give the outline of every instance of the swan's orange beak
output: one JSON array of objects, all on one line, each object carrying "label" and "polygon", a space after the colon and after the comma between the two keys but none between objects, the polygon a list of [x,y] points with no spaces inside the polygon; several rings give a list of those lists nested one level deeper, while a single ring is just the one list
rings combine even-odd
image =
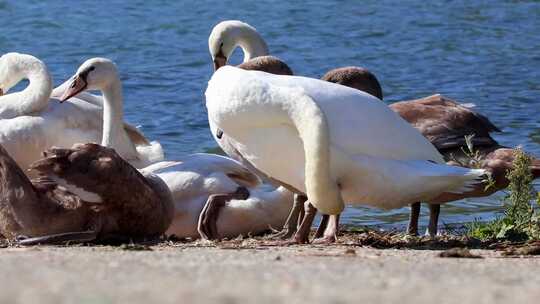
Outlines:
[{"label": "swan's orange beak", "polygon": [[87,85],[87,83],[81,76],[77,75],[75,76],[74,76],[68,87],[64,92],[60,98],[60,102],[63,102],[72,97],[76,95],[86,89]]},{"label": "swan's orange beak", "polygon": [[214,71],[216,71],[227,63],[227,59],[224,55],[221,49],[220,50],[216,55],[213,61],[214,63]]}]

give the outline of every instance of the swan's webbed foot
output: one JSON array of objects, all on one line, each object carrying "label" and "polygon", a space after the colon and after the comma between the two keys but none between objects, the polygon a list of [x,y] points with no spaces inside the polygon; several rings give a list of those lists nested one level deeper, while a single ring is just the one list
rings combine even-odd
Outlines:
[{"label": "swan's webbed foot", "polygon": [[417,236],[418,234],[418,224],[421,206],[421,202],[418,202],[411,204],[410,209],[411,207],[410,211],[409,222],[407,230],[408,234],[412,236]]},{"label": "swan's webbed foot", "polygon": [[304,212],[304,204],[307,199],[307,196],[295,194],[293,206],[283,227],[282,230],[276,233],[272,234],[267,237],[269,239],[273,239],[286,240],[291,238],[297,231],[298,227],[301,222],[303,218]]},{"label": "swan's webbed foot", "polygon": [[426,235],[428,235],[433,238],[437,236],[438,234],[438,221],[440,213],[440,204],[429,204],[430,214],[430,218],[428,228]]},{"label": "swan's webbed foot", "polygon": [[309,243],[309,236],[314,219],[317,213],[317,209],[310,203],[306,203],[305,206],[305,213],[303,217],[302,221],[296,233],[292,238],[285,242],[287,244],[305,244]]},{"label": "swan's webbed foot", "polygon": [[41,237],[34,237],[18,236],[16,239],[16,244],[25,246],[40,245],[58,245],[70,243],[82,243],[94,241],[97,239],[98,233],[95,231],[84,231],[80,232],[72,232],[56,234],[40,236]]},{"label": "swan's webbed foot", "polygon": [[243,200],[249,198],[249,190],[245,187],[241,186],[237,188],[236,192],[229,194],[218,194],[210,195],[199,216],[198,225],[198,231],[202,239],[213,240],[219,239],[219,236],[217,226],[217,221],[222,207],[224,207],[227,202],[233,199],[238,199]]},{"label": "swan's webbed foot", "polygon": [[339,231],[339,215],[323,215],[321,222],[318,229],[312,242],[315,244],[331,244],[337,242],[337,235]]}]

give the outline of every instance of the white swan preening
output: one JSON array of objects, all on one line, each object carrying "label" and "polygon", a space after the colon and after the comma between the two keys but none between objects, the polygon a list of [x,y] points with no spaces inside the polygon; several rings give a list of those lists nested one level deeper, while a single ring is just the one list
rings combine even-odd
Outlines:
[{"label": "white swan preening", "polygon": [[421,134],[376,98],[360,91],[320,80],[294,76],[278,76],[255,71],[247,71],[227,66],[216,71],[210,81],[206,93],[206,103],[210,119],[229,136],[240,143],[240,153],[261,171],[307,194],[311,202],[322,212],[328,214],[338,214],[344,209],[344,202],[355,204],[366,204],[388,209],[400,207],[418,201],[429,201],[445,193],[466,192],[473,185],[479,182],[486,172],[482,170],[472,170],[444,165],[443,157]]},{"label": "white swan preening", "polygon": [[[221,156],[205,154],[194,154],[179,162],[160,162],[144,168],[142,172],[155,174],[165,181],[173,195],[175,207],[175,214],[173,223],[166,233],[182,237],[196,238],[201,234],[206,238],[220,238],[259,233],[282,225],[290,206],[292,194],[284,188],[275,189],[269,185],[261,184],[257,176],[251,173],[238,162]],[[124,132],[117,126],[122,119],[122,103],[121,85],[116,66],[112,61],[102,58],[93,58],[84,62],[67,84],[62,85],[63,91],[58,91],[63,101],[86,90],[102,90],[104,98],[104,125],[102,145],[110,147],[123,147],[126,140]],[[132,150],[120,150],[127,155]],[[200,220],[200,213],[204,209],[202,216],[208,217]],[[248,191],[248,197],[243,193],[239,189]]]},{"label": "white swan preening", "polygon": [[236,47],[241,47],[244,53],[244,63],[254,58],[269,55],[268,46],[264,40],[256,30],[255,28],[246,23],[236,20],[228,20],[219,23],[213,28],[208,41],[209,49],[214,65],[215,70],[226,64]]},{"label": "white swan preening", "polygon": [[[78,98],[72,98],[69,103],[62,105],[56,99],[50,99],[52,88],[52,80],[47,68],[43,62],[30,55],[15,53],[9,53],[0,57],[0,90],[5,94],[12,87],[24,78],[29,79],[29,86],[22,91],[0,96],[0,143],[23,169],[27,169],[30,164],[41,157],[41,153],[50,147],[71,147],[74,143],[101,142],[103,123],[101,106]],[[155,161],[163,158],[161,148],[156,145],[151,145],[142,134],[135,128],[126,124],[121,119],[118,123],[120,128],[127,134],[124,145],[137,145],[138,149],[146,151],[152,150]],[[133,160],[130,154],[122,153],[127,149],[118,149],[119,153],[129,161]],[[147,165],[134,162],[134,165],[142,166]]]}]

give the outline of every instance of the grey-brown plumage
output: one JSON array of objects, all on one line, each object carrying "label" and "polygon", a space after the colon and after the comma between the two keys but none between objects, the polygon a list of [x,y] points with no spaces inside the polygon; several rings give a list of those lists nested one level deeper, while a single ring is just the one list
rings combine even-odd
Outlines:
[{"label": "grey-brown plumage", "polygon": [[439,94],[438,94],[415,100],[398,102],[390,105],[392,109],[421,132],[441,153],[457,148],[466,147],[465,136],[474,135],[472,142],[475,147],[485,147],[498,146],[498,144],[490,135],[491,132],[502,132],[488,118],[454,101]]},{"label": "grey-brown plumage", "polygon": [[[454,101],[439,94],[419,99],[393,103],[389,107],[421,132],[442,154],[449,165],[453,165],[471,168],[479,167],[490,171],[495,184],[487,190],[483,184],[479,184],[470,191],[456,194],[446,194],[434,199],[431,203],[443,203],[470,197],[484,197],[507,187],[509,183],[506,175],[512,168],[512,163],[515,157],[515,150],[502,146],[491,137],[490,133],[501,131],[488,118]],[[382,92],[380,84],[375,76],[367,69],[355,67],[346,67],[329,71],[322,79],[355,88],[364,91],[382,99]],[[409,231],[416,235],[418,222],[419,203],[415,203],[412,209]],[[471,141],[481,160],[479,164],[463,151],[468,150],[465,136],[473,135]],[[438,205],[434,206],[431,214],[430,225],[428,229],[430,234],[435,235],[437,230]],[[540,177],[540,161],[534,158],[531,167],[534,178]]]},{"label": "grey-brown plumage", "polygon": [[44,153],[45,157],[30,166],[41,176],[31,182],[1,146],[0,150],[0,228],[3,235],[10,239],[23,235],[27,237],[36,237],[68,233],[72,236],[82,232],[90,232],[97,240],[114,236],[128,238],[138,238],[158,236],[164,233],[172,221],[173,213],[173,200],[168,187],[157,176],[144,176],[126,162],[112,149],[95,144],[81,144],[69,149],[53,148]]},{"label": "grey-brown plumage", "polygon": [[261,56],[252,59],[237,66],[246,70],[256,70],[278,75],[294,75],[291,69],[286,63],[282,61],[278,58],[273,56]]},{"label": "grey-brown plumage", "polygon": [[340,84],[360,90],[378,98],[382,100],[383,98],[383,93],[380,84],[375,76],[368,70],[364,68],[358,67],[350,66],[348,67],[344,67],[333,69],[326,73],[321,79],[327,81]]}]

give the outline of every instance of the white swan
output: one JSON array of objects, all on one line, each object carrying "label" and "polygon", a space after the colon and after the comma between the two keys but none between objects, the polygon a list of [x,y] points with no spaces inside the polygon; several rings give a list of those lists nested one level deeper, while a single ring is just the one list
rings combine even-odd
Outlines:
[{"label": "white swan", "polygon": [[[210,154],[194,154],[187,157],[180,162],[163,162],[149,166],[141,171],[154,173],[163,179],[173,194],[175,205],[175,215],[172,224],[166,233],[181,237],[198,238],[202,232],[205,238],[231,238],[241,235],[256,235],[273,228],[281,228],[289,212],[292,199],[292,193],[282,187],[275,188],[269,185],[261,184],[257,177],[239,163],[229,158]],[[249,197],[236,197],[230,195],[238,192],[241,187],[245,187],[249,192]],[[201,214],[203,207],[206,214],[210,217],[208,223],[203,223]],[[216,231],[212,232],[210,228],[204,228],[214,225]],[[219,195],[225,200],[219,201]],[[218,210],[219,216],[215,214]]]},{"label": "white swan", "polygon": [[279,76],[256,71],[246,71],[226,65],[215,72],[208,85],[206,97],[209,119],[239,144],[239,152],[261,171],[306,193],[311,203],[322,212],[328,214],[339,214],[344,208],[344,202],[355,204],[365,204],[387,209],[401,207],[417,201],[429,201],[444,193],[465,191],[485,174],[485,170],[472,170],[443,165],[444,159],[431,144],[416,130],[376,98],[360,91],[320,80],[294,76]]},{"label": "white swan", "polygon": [[256,57],[265,56],[269,54],[268,47],[264,40],[256,30],[255,28],[246,23],[236,20],[227,20],[219,23],[213,28],[208,41],[209,49],[214,65],[215,70],[226,64],[236,47],[241,47],[244,54],[244,63]]},{"label": "white swan", "polygon": [[[200,232],[204,237],[211,238],[233,237],[239,235],[258,234],[272,227],[276,228],[282,225],[287,215],[293,194],[283,188],[274,189],[268,185],[261,184],[258,178],[239,163],[226,157],[207,154],[194,154],[179,162],[159,162],[140,170],[145,173],[154,173],[163,179],[173,194],[175,205],[175,218],[167,233],[182,237],[198,237]],[[84,62],[67,84],[62,86],[65,92],[57,91],[62,95],[61,100],[66,99],[85,90],[102,90],[104,98],[104,125],[102,146],[116,147],[123,136],[115,124],[121,120],[122,99],[120,82],[115,64],[110,60],[102,58],[93,58]],[[248,197],[242,192],[243,188],[250,192]],[[208,218],[199,220],[200,215]]]},{"label": "white swan", "polygon": [[87,61],[80,67],[75,75],[70,81],[69,89],[61,96],[60,100],[64,101],[76,95],[85,89],[92,90],[100,90],[103,95],[103,109],[102,114],[103,128],[101,144],[105,146],[112,147],[125,159],[137,168],[142,168],[158,161],[163,160],[163,152],[160,144],[156,142],[152,142],[150,146],[136,147],[130,139],[128,134],[123,126],[123,114],[124,116],[122,88],[116,65],[110,60],[103,58],[94,58]]},{"label": "white swan", "polygon": [[[0,96],[0,142],[21,168],[27,169],[30,164],[41,157],[41,153],[51,146],[62,147],[71,147],[74,143],[89,142],[99,142],[102,137],[103,122],[102,124],[102,107],[78,98],[72,98],[68,104],[60,105],[57,100],[49,99],[52,88],[52,80],[47,68],[43,62],[30,55],[15,53],[9,53],[0,57],[0,92],[5,93],[22,79],[29,78],[29,86],[22,91]],[[149,150],[150,144],[146,138],[136,128],[122,122],[120,124],[128,135],[128,142],[132,145],[136,144],[139,150]],[[130,154],[121,155],[130,160]],[[163,156],[157,156],[154,160],[161,160]],[[154,144],[153,150],[159,150]],[[134,165],[142,166],[135,161]]]}]

